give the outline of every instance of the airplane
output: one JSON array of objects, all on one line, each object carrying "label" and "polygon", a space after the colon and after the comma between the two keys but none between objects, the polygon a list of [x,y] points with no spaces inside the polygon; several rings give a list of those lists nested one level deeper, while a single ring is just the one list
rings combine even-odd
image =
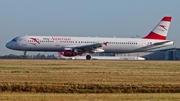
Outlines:
[{"label": "airplane", "polygon": [[[174,43],[173,41],[167,40],[166,39],[171,21],[172,17],[170,16],[165,16],[148,35],[142,38],[120,38],[112,37],[114,38],[108,37],[85,37],[65,36],[27,36],[29,35],[14,37],[10,42],[6,43],[6,47],[13,50],[24,51],[24,55],[23,58],[26,58],[26,52],[29,51],[35,51],[54,52],[64,52],[64,56],[68,57],[72,57],[85,53],[95,53],[99,52],[112,53],[126,53],[139,52],[146,51],[171,45],[175,44]],[[85,59],[89,60],[91,59],[91,55],[87,54]]]}]

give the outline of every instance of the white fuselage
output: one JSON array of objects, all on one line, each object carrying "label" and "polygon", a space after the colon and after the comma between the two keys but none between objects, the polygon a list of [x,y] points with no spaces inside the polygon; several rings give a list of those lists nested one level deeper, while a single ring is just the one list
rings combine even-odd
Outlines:
[{"label": "white fuselage", "polygon": [[[107,53],[126,53],[133,52],[144,51],[157,48],[166,46],[174,44],[173,43],[173,41],[163,40],[148,39],[132,38],[115,38],[97,37],[78,37],[60,36],[22,36],[14,38],[12,41],[11,41],[6,44],[6,47],[14,50],[27,51],[38,51],[57,52],[64,51],[64,48],[70,47],[76,47],[90,44],[97,43],[108,42],[107,45],[103,45],[101,48]],[[156,43],[160,43],[158,42],[166,42],[163,44],[155,45]]]}]

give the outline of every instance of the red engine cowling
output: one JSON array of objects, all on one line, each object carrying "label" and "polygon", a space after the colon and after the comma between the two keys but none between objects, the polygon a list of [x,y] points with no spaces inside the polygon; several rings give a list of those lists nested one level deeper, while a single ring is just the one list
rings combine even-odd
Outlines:
[{"label": "red engine cowling", "polygon": [[64,56],[77,56],[77,52],[74,51],[76,50],[69,48],[65,48],[64,51]]}]

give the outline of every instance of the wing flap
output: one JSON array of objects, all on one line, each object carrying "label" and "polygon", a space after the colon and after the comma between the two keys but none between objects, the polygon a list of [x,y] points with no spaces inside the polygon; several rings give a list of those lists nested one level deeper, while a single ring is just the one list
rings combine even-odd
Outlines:
[{"label": "wing flap", "polygon": [[84,52],[86,52],[93,53],[98,51],[94,51],[97,49],[101,47],[102,47],[103,43],[96,43],[92,44],[84,45],[75,47],[73,48],[81,50]]}]

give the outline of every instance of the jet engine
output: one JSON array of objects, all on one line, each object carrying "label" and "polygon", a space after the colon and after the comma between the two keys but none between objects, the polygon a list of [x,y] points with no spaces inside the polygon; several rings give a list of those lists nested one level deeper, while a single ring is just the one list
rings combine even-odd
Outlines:
[{"label": "jet engine", "polygon": [[77,49],[67,48],[65,48],[64,51],[64,56],[69,56],[69,57],[73,56],[77,56],[78,54],[78,53]]}]

